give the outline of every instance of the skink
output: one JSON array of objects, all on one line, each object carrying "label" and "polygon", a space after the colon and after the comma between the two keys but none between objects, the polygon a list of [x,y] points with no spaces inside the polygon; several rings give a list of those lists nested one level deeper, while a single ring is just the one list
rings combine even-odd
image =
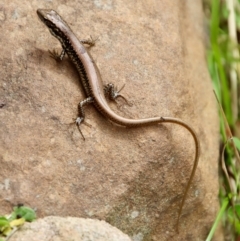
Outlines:
[{"label": "skink", "polygon": [[[87,98],[79,103],[78,109],[79,113],[76,123],[79,128],[80,133],[82,134],[79,126],[83,122],[85,117],[83,108],[85,104],[93,103],[97,110],[104,116],[112,122],[121,126],[128,127],[133,127],[163,123],[172,123],[180,125],[186,128],[191,134],[195,143],[195,158],[191,174],[184,193],[178,213],[177,222],[176,226],[178,231],[179,221],[184,203],[196,170],[198,163],[200,152],[200,145],[196,132],[187,123],[177,118],[167,117],[156,117],[141,119],[129,119],[120,116],[110,109],[109,105],[106,99],[107,94],[111,99],[115,99],[120,96],[119,92],[114,90],[114,86],[110,83],[104,87],[97,67],[94,61],[86,49],[83,44],[87,44],[92,45],[94,41],[79,41],[65,21],[60,16],[55,10],[39,9],[38,8],[37,13],[40,19],[48,28],[51,34],[59,40],[63,49],[61,53],[57,58],[62,59],[65,53],[67,54],[77,69]],[[56,52],[51,54],[56,57]]]}]

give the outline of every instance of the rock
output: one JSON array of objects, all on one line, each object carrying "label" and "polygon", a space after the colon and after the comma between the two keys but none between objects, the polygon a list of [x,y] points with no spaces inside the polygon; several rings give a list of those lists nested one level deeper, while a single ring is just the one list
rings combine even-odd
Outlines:
[{"label": "rock", "polygon": [[[218,202],[218,117],[217,108],[205,60],[205,43],[207,38],[203,23],[202,1],[151,1],[68,1],[68,5],[55,2],[33,2],[29,4],[3,0],[0,6],[1,49],[0,64],[1,85],[0,132],[0,196],[1,200],[0,213],[9,213],[14,204],[22,203],[38,210],[37,215],[41,217],[52,215],[102,219],[126,233],[136,241],[161,240],[205,240],[219,207]],[[185,203],[180,221],[179,234],[175,230],[177,215],[184,191],[190,175],[195,151],[192,137],[183,127],[172,124],[164,124],[138,128],[126,129],[112,124],[99,114],[92,106],[86,107],[86,121],[93,127],[81,126],[87,141],[83,140],[72,120],[77,116],[77,105],[84,97],[78,75],[67,57],[60,63],[49,57],[48,49],[61,49],[59,43],[39,20],[36,13],[37,8],[52,8],[62,16],[80,39],[100,37],[95,46],[91,48],[91,53],[99,68],[104,83],[112,82],[120,87],[125,83],[125,87],[121,92],[134,106],[118,108],[114,103],[110,103],[111,108],[120,115],[131,118],[144,118],[156,116],[177,117],[191,124],[199,136],[201,147],[201,155],[199,165]]]},{"label": "rock", "polygon": [[47,241],[103,241],[132,241],[129,237],[116,228],[112,226],[104,221],[101,221],[92,219],[88,219],[69,217],[64,218],[60,217],[49,216],[42,219],[37,220],[31,223],[26,223],[11,237],[11,241],[23,241],[27,240],[36,241],[42,240]]}]

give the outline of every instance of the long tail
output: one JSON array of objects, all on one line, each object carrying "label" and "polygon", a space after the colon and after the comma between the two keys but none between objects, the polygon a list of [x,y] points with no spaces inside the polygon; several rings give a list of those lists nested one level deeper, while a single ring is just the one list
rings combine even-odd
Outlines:
[{"label": "long tail", "polygon": [[191,184],[196,171],[199,159],[200,153],[200,145],[199,140],[196,133],[193,129],[192,127],[191,127],[186,123],[181,120],[176,118],[166,117],[161,117],[162,122],[174,123],[182,126],[186,128],[191,134],[194,140],[195,144],[195,157],[193,166],[189,180],[185,189],[184,193],[180,206],[177,219],[176,228],[176,229],[178,233],[179,222],[183,207]]}]

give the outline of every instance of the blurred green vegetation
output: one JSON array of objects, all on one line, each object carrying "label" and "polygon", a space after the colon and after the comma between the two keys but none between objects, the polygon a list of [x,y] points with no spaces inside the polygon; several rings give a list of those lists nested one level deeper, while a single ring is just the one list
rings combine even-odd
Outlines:
[{"label": "blurred green vegetation", "polygon": [[240,146],[240,142],[239,137],[240,133],[239,116],[239,99],[238,95],[239,89],[240,65],[239,63],[240,57],[239,51],[240,25],[240,0],[212,0],[205,3],[205,11],[209,24],[210,33],[209,40],[209,45],[207,59],[209,71],[217,98],[219,102],[220,130],[221,137],[220,160],[220,188],[219,192],[220,204],[220,209],[207,239],[205,240],[211,240],[217,227],[221,224],[224,230],[225,240],[231,241],[236,240],[240,241],[240,200],[239,196],[240,162],[239,154]]}]

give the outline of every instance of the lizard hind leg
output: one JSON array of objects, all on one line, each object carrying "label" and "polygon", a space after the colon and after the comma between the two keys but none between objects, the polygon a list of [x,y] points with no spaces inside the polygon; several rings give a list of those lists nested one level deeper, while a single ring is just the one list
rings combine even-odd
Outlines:
[{"label": "lizard hind leg", "polygon": [[89,97],[79,103],[78,106],[78,116],[75,121],[76,124],[80,133],[84,140],[85,140],[85,138],[81,130],[80,125],[81,124],[83,123],[86,124],[86,125],[91,127],[91,125],[85,122],[84,123],[85,115],[84,109],[83,107],[88,104],[93,103],[93,98],[91,97]]},{"label": "lizard hind leg", "polygon": [[120,93],[125,86],[125,83],[119,90],[113,85],[115,84],[110,83],[104,86],[104,93],[107,98],[111,100],[116,102],[116,99],[120,97],[121,98],[130,106],[132,106],[132,103],[131,103],[122,95]]}]

